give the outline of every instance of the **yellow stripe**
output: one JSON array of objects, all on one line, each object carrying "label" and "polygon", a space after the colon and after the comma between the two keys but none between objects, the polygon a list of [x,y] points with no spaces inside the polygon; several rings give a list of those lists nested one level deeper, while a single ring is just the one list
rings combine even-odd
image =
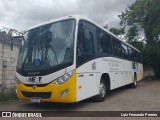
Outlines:
[{"label": "yellow stripe", "polygon": [[[61,85],[58,85],[51,83],[48,85],[44,87],[38,87],[35,89],[31,88],[33,87],[28,87],[22,84],[20,84],[16,85],[16,90],[17,88],[18,93],[17,95],[19,99],[25,100],[29,100],[31,98],[27,98],[22,95],[21,91],[32,92],[52,92],[51,98],[47,99],[41,99],[41,101],[46,102],[62,102],[67,103],[76,102],[76,72],[74,69],[74,72],[70,79],[68,81]],[[60,92],[67,89],[69,90],[67,95],[63,97],[60,97]]]}]

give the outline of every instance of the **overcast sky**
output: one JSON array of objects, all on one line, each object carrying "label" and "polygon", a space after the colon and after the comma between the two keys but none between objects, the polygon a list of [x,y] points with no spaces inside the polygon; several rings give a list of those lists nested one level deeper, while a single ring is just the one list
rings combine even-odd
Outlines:
[{"label": "overcast sky", "polygon": [[107,23],[109,27],[118,27],[119,25],[119,18],[116,16],[126,9],[128,5],[132,4],[135,0],[0,0],[0,26],[4,26],[20,30],[25,30],[35,25],[45,21],[51,19],[63,16],[75,14],[81,14],[86,16],[92,19],[98,23],[103,26]]}]

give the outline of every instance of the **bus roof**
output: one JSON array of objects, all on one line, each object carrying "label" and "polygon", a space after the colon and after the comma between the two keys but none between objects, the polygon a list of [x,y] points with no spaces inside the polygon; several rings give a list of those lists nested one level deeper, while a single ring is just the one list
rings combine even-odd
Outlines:
[{"label": "bus roof", "polygon": [[140,51],[132,46],[126,42],[122,40],[112,33],[106,29],[102,27],[102,26],[98,24],[94,21],[87,17],[82,15],[70,15],[68,16],[62,17],[54,19],[49,20],[45,22],[41,23],[30,28],[31,29],[44,25],[51,23],[57,22],[63,20],[72,19],[76,19],[77,21],[81,19],[84,20],[88,21],[94,24],[105,31],[119,40],[125,44],[129,46],[139,52],[140,52]]}]

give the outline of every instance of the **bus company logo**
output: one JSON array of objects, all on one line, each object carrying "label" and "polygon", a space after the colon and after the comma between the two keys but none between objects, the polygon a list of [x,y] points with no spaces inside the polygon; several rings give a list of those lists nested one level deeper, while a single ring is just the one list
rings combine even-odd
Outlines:
[{"label": "bus company logo", "polygon": [[39,113],[29,112],[1,112],[0,116],[1,115],[0,117],[8,118],[11,117],[42,117],[42,114],[38,112]]},{"label": "bus company logo", "polygon": [[40,83],[42,78],[43,77],[29,77],[28,82],[36,82]]},{"label": "bus company logo", "polygon": [[30,82],[35,82],[35,78],[37,77],[31,77],[27,80]]},{"label": "bus company logo", "polygon": [[35,85],[33,85],[32,88],[35,89],[38,87]]},{"label": "bus company logo", "polygon": [[12,117],[11,114],[11,112],[2,112],[2,117]]}]

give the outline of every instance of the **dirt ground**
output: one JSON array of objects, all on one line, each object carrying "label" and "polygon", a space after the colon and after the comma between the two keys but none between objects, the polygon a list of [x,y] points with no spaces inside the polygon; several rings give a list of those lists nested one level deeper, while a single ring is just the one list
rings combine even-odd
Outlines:
[{"label": "dirt ground", "polygon": [[[27,101],[22,101],[7,103],[0,103],[0,111],[59,111],[63,110],[80,111],[160,111],[160,80],[143,80],[139,82],[138,83],[138,87],[134,89],[127,86],[111,91],[108,96],[104,102],[93,102],[89,100],[85,100],[77,103],[70,104],[50,103],[46,103],[34,104]],[[150,120],[150,118],[144,118],[142,119]],[[140,118],[132,118],[136,120]],[[160,118],[154,118],[155,120],[157,119],[158,120]],[[95,116],[94,119],[98,119]],[[75,118],[73,118],[68,119],[71,120]],[[59,119],[61,118],[57,118],[55,119]],[[80,119],[82,118],[77,118]],[[102,119],[104,118],[99,118]],[[129,119],[131,118],[126,118]]]}]

